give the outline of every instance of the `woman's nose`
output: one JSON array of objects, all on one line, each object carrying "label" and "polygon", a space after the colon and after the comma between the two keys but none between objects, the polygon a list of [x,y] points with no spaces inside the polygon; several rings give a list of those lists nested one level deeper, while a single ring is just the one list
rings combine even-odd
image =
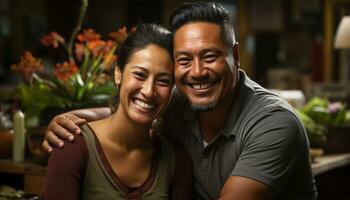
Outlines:
[{"label": "woman's nose", "polygon": [[150,97],[154,96],[155,94],[154,84],[152,80],[150,79],[149,79],[145,81],[142,87],[141,92],[144,96],[149,98]]}]

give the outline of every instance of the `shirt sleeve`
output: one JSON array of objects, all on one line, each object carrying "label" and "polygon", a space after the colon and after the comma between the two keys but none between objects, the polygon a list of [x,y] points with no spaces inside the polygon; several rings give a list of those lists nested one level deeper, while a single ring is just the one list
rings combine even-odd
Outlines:
[{"label": "shirt sleeve", "polygon": [[59,200],[63,199],[68,200],[76,200],[80,198],[80,193],[87,162],[88,157],[88,153],[86,145],[84,138],[80,135],[81,136],[75,136],[75,140],[71,143],[69,142],[65,143],[64,149],[55,148],[50,156],[47,168],[46,181],[45,186],[44,199],[55,200]]},{"label": "shirt sleeve", "polygon": [[278,110],[276,111],[272,111],[253,123],[250,129],[242,140],[243,147],[240,155],[231,175],[236,176],[240,176],[250,178],[264,183],[270,186],[276,192],[282,189],[300,161],[305,159],[308,155],[308,142],[303,128],[297,117],[289,111],[283,110]]},{"label": "shirt sleeve", "polygon": [[192,161],[189,155],[185,149],[180,146],[176,144],[174,144],[175,161],[175,165],[174,172],[171,182],[170,195],[169,195],[171,200],[189,200],[193,199],[193,170]]}]

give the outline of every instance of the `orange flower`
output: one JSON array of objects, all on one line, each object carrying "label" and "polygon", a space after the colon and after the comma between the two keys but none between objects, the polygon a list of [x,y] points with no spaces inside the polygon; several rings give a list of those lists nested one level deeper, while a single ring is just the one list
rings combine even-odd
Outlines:
[{"label": "orange flower", "polygon": [[115,42],[111,40],[107,40],[109,41],[106,41],[106,43],[103,49],[103,53],[106,54],[111,51],[115,43]]},{"label": "orange flower", "polygon": [[102,40],[94,40],[96,41],[91,41],[87,43],[88,48],[91,50],[94,56],[104,56],[109,53],[112,49],[114,45],[114,42],[110,40],[106,42]]},{"label": "orange flower", "polygon": [[98,56],[102,54],[103,53],[103,49],[105,45],[105,42],[101,40],[93,40],[95,41],[91,41],[87,43],[88,48],[91,50],[94,56]]},{"label": "orange flower", "polygon": [[96,40],[100,40],[100,35],[96,33],[93,29],[89,28],[91,29],[87,29],[83,30],[83,33],[79,34],[77,37],[78,41],[83,42],[88,42]]},{"label": "orange flower", "polygon": [[22,76],[25,81],[30,81],[34,72],[40,72],[44,71],[44,68],[40,61],[40,59],[35,58],[30,52],[26,51],[24,54],[24,55],[21,56],[20,61],[18,64],[11,65],[11,70],[12,70],[17,73],[18,73]]},{"label": "orange flower", "polygon": [[109,36],[113,39],[118,42],[122,42],[127,36],[127,29],[124,25],[124,27],[118,29],[118,31],[110,33]]},{"label": "orange flower", "polygon": [[117,56],[113,54],[106,54],[104,57],[104,63],[103,61],[104,70],[107,71],[108,71],[115,62],[117,60]]},{"label": "orange flower", "polygon": [[61,80],[67,80],[78,71],[78,67],[72,62],[65,62],[62,64],[56,64],[54,71],[54,73],[60,81]]},{"label": "orange flower", "polygon": [[46,35],[45,36],[41,38],[41,43],[46,46],[53,46],[53,48],[57,48],[59,45],[59,43],[64,43],[64,38],[61,36],[56,32],[51,32],[50,34]]},{"label": "orange flower", "polygon": [[75,54],[78,61],[81,61],[82,57],[84,53],[84,45],[81,43],[76,43],[75,46]]}]

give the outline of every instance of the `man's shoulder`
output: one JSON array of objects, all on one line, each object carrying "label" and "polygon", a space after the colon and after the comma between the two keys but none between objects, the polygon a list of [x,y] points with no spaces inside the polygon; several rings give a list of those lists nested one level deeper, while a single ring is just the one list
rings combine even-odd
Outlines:
[{"label": "man's shoulder", "polygon": [[282,106],[277,108],[277,107],[266,108],[262,109],[259,113],[254,116],[250,117],[245,126],[244,130],[242,130],[241,136],[251,138],[255,138],[257,141],[270,143],[272,141],[284,141],[284,143],[291,143],[287,146],[293,146],[297,145],[304,146],[308,143],[307,136],[302,124],[299,119],[294,112]]},{"label": "man's shoulder", "polygon": [[[241,70],[241,79],[239,84],[239,88],[238,95],[236,102],[242,106],[245,114],[249,113],[254,112],[255,114],[261,112],[262,114],[270,110],[276,109],[280,109],[282,107],[287,110],[293,110],[291,106],[282,98],[252,80]],[[251,115],[254,116],[256,115]]]}]

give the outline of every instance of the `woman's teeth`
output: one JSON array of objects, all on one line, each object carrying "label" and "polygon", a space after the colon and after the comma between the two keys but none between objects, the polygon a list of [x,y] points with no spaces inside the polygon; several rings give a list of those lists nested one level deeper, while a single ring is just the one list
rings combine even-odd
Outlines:
[{"label": "woman's teeth", "polygon": [[154,108],[156,106],[152,104],[149,104],[140,100],[136,99],[133,101],[137,106],[138,106],[144,109],[146,109],[150,110]]}]

